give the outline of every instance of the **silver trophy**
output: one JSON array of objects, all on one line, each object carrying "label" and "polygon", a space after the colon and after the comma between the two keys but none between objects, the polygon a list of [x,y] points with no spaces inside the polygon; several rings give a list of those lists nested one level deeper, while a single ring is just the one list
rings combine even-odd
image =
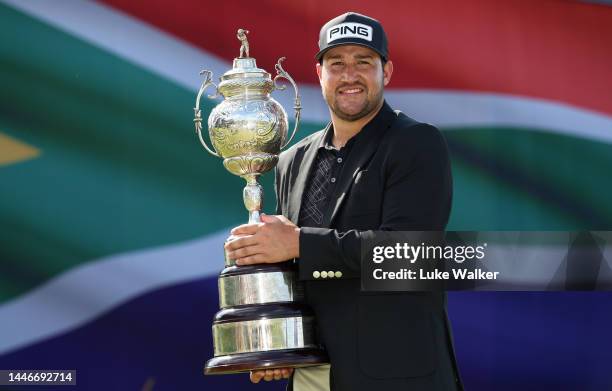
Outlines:
[{"label": "silver trophy", "polygon": [[[260,175],[270,170],[276,165],[280,151],[290,143],[299,125],[301,105],[297,85],[282,67],[283,56],[276,65],[277,75],[272,79],[269,73],[257,67],[255,59],[249,57],[248,30],[238,29],[237,36],[241,43],[240,56],[233,61],[233,68],[223,75],[217,87],[212,81],[212,71],[201,71],[204,78],[196,99],[195,114],[195,129],[201,143],[208,152],[223,159],[223,164],[228,171],[245,179],[246,185],[243,191],[244,204],[249,213],[249,223],[261,222],[260,215],[263,204],[263,189],[257,181]],[[242,372],[259,369],[316,365],[328,362],[327,356],[315,339],[315,325],[312,311],[303,304],[303,291],[292,262],[262,265],[238,266],[225,255],[225,267],[218,278],[220,309],[215,316],[212,327],[214,355],[205,365],[204,374],[221,374]],[[279,78],[288,79],[295,91],[295,125],[289,138],[287,114],[281,105],[269,95],[275,90],[283,90],[287,87],[276,84]],[[202,135],[200,100],[204,92],[211,85],[218,91],[212,98],[220,94],[226,99],[213,109],[208,119],[208,128],[213,147],[208,146]]]}]

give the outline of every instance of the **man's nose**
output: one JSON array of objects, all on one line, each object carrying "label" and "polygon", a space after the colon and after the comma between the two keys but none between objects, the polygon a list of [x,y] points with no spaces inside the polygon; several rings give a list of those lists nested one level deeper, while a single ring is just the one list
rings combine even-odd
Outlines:
[{"label": "man's nose", "polygon": [[356,69],[355,65],[349,64],[347,64],[344,69],[341,76],[341,81],[348,82],[353,82],[357,80],[358,78],[358,73]]}]

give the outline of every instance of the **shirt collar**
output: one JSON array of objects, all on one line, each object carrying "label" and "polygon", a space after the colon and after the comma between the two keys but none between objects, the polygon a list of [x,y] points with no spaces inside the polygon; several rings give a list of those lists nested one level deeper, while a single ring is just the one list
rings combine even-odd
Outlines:
[{"label": "shirt collar", "polygon": [[[343,148],[348,147],[356,142],[359,138],[365,138],[365,134],[375,131],[375,129],[386,128],[390,121],[395,115],[395,113],[391,107],[384,100],[383,105],[379,111],[356,135],[349,139]],[[319,144],[317,147],[318,149],[323,148],[330,150],[338,150],[332,145],[333,129],[333,123],[330,121],[324,130],[324,135],[320,140]]]}]

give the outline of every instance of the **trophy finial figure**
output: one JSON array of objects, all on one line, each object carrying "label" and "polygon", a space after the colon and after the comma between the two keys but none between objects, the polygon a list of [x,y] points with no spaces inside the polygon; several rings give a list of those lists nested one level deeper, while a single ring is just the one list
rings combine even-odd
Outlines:
[{"label": "trophy finial figure", "polygon": [[242,58],[246,58],[250,57],[249,54],[249,44],[247,39],[247,35],[250,31],[243,29],[238,29],[237,33],[237,37],[240,41],[241,42],[240,53],[239,57]]}]

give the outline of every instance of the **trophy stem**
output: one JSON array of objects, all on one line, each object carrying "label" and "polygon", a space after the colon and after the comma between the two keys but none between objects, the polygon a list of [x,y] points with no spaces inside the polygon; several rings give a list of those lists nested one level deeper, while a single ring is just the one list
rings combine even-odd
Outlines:
[{"label": "trophy stem", "polygon": [[249,224],[254,223],[261,223],[261,212],[263,205],[263,188],[258,182],[259,174],[250,174],[243,176],[247,183],[243,191],[243,198],[246,209],[249,211]]}]

